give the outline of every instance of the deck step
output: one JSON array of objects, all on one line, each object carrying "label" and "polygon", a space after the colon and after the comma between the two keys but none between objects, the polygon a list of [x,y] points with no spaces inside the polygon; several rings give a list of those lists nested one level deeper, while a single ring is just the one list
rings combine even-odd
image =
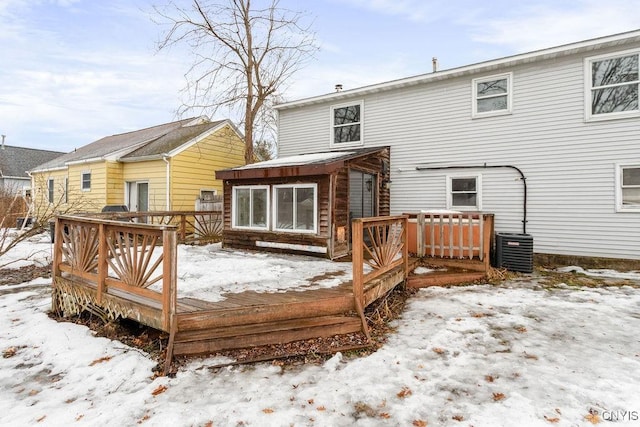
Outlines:
[{"label": "deck step", "polygon": [[200,330],[180,331],[175,336],[173,351],[175,355],[191,355],[204,354],[218,351],[264,345],[279,344],[319,337],[325,337],[361,331],[361,322],[358,317],[340,316],[320,316],[310,318],[261,323]]},{"label": "deck step", "polygon": [[470,271],[465,272],[458,272],[434,274],[414,275],[410,275],[407,279],[407,287],[412,288],[420,288],[432,286],[438,286],[457,285],[477,281],[486,278],[486,274],[484,272]]},{"label": "deck step", "polygon": [[194,312],[178,314],[178,331],[240,326],[250,324],[261,324],[273,322],[308,318],[311,312],[314,316],[325,316],[338,315],[354,309],[353,295],[345,293],[334,297],[310,300],[291,301],[249,305],[233,308],[210,310],[202,310]]}]

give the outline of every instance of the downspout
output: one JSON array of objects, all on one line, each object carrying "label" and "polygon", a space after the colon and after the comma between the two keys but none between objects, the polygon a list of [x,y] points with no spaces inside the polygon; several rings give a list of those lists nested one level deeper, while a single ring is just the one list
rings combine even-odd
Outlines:
[{"label": "downspout", "polygon": [[162,157],[166,164],[166,211],[170,211],[170,166],[169,157],[167,154],[163,154]]},{"label": "downspout", "polygon": [[511,165],[488,165],[486,164],[479,166],[470,166],[466,165],[462,166],[417,166],[416,170],[420,171],[425,170],[436,170],[459,169],[475,169],[484,168],[482,169],[508,168],[514,170],[519,174],[523,184],[523,234],[527,234],[526,232],[527,218],[527,189],[526,178],[524,174],[518,167]]}]

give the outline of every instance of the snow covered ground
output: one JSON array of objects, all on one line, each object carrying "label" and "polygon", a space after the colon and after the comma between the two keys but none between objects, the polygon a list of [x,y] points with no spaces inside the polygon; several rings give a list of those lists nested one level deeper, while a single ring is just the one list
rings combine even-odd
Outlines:
[{"label": "snow covered ground", "polygon": [[[465,287],[424,289],[412,297],[402,318],[394,322],[396,331],[379,351],[367,357],[351,359],[338,354],[321,365],[283,367],[269,363],[212,370],[207,368],[224,360],[210,358],[193,360],[172,378],[152,376],[155,363],[139,350],[92,334],[86,327],[53,321],[45,314],[51,306],[46,278],[0,288],[0,425],[27,425],[272,426],[536,426],[640,425],[640,289],[631,286],[592,288],[541,285],[538,276],[524,276],[498,286],[482,285]],[[223,251],[203,248],[182,248],[179,255],[179,274],[185,284],[199,281],[189,270],[205,263],[225,264]],[[46,238],[15,249],[29,255],[43,248],[41,257],[46,257]],[[277,271],[276,264],[254,266],[249,256],[241,272]],[[291,267],[301,274],[318,261],[299,257]],[[206,251],[223,255],[219,262],[207,261]],[[640,271],[619,275],[640,282]],[[613,276],[620,274],[612,271],[590,273]],[[255,286],[263,286],[270,279],[266,277]],[[304,288],[310,284],[299,282],[295,288]],[[212,275],[216,267],[208,266]],[[291,280],[280,278],[275,283]]]}]

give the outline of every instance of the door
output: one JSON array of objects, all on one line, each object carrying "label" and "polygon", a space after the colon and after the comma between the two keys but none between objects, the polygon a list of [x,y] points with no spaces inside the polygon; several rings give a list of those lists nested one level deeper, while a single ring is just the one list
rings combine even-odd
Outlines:
[{"label": "door", "polygon": [[376,216],[376,196],[377,180],[375,175],[362,172],[355,170],[349,170],[349,203],[350,221],[356,218],[371,217]]},{"label": "door", "polygon": [[[127,182],[127,192],[128,190],[127,206],[130,212],[149,211],[149,199],[148,182]],[[146,218],[140,217],[136,222],[146,222]]]}]

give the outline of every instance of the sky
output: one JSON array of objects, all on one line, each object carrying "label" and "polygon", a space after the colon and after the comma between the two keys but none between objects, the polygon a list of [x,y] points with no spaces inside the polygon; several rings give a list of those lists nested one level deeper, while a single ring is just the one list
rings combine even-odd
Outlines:
[{"label": "sky", "polygon": [[[184,99],[185,74],[193,61],[192,52],[184,46],[158,52],[157,44],[166,28],[158,24],[153,7],[165,5],[168,0],[0,0],[0,134],[5,135],[7,145],[64,151],[70,151],[105,136],[148,127],[187,117],[176,114]],[[432,57],[437,57],[441,70],[640,28],[640,0],[552,0],[518,1],[497,0],[486,2],[463,0],[319,0],[310,1],[281,0],[282,7],[303,12],[315,35],[320,50],[306,66],[293,76],[285,93],[279,94],[287,101],[329,93],[338,82],[346,89],[432,72]],[[226,118],[220,110],[212,119]]]},{"label": "sky", "polygon": [[[77,426],[115,425],[140,426],[390,426],[563,427],[602,425],[637,426],[640,419],[640,343],[637,332],[640,327],[640,271],[585,270],[572,266],[561,269],[604,278],[618,286],[585,287],[548,283],[542,275],[518,275],[500,284],[425,288],[410,297],[401,317],[392,322],[393,330],[382,347],[368,356],[354,357],[339,353],[319,363],[284,365],[270,362],[215,368],[235,361],[227,357],[194,358],[178,368],[175,377],[155,377],[152,370],[156,364],[146,352],[118,341],[96,336],[86,326],[52,320],[47,314],[51,306],[51,278],[0,285],[0,425]],[[304,289],[306,284],[277,279],[294,264],[298,271],[334,271],[336,263],[311,257],[260,254],[226,250],[217,244],[197,247],[180,245],[178,254],[179,298],[199,289],[199,274],[218,279],[208,283],[224,293],[251,290],[266,292]],[[16,267],[51,262],[51,244],[47,232],[20,243],[0,260]],[[233,288],[226,284],[233,280],[239,281]]]}]

